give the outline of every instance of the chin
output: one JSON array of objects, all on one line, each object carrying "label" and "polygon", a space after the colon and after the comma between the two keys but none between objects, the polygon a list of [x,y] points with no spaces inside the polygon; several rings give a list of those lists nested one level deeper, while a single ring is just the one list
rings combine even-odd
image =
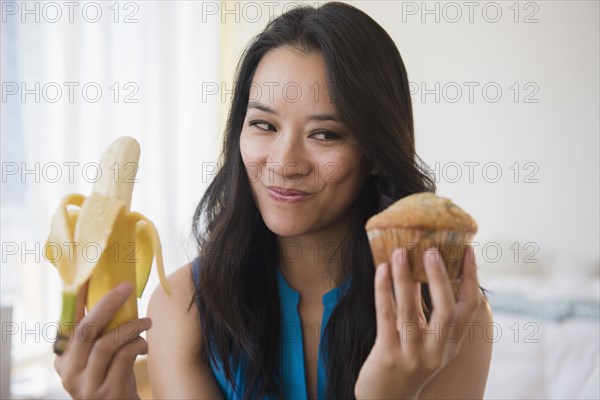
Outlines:
[{"label": "chin", "polygon": [[267,219],[263,217],[263,220],[268,229],[276,235],[282,237],[292,237],[299,236],[306,232],[307,228],[301,223],[296,223],[288,219],[280,217],[270,218],[267,215]]}]

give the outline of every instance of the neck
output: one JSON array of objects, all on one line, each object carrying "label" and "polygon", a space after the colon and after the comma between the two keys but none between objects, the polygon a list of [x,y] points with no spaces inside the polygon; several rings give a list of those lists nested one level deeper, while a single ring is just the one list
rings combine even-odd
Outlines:
[{"label": "neck", "polygon": [[344,278],[342,274],[340,244],[344,234],[344,230],[333,234],[329,231],[318,234],[314,234],[295,237],[278,237],[281,271],[289,286],[298,291],[303,302],[321,304],[322,295],[341,284]]}]

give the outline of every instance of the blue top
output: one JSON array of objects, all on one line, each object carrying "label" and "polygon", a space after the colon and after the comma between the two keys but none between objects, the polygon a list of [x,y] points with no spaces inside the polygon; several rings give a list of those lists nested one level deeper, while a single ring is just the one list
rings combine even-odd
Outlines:
[{"label": "blue top", "polygon": [[[299,293],[289,286],[278,268],[278,285],[282,326],[281,325],[280,343],[281,347],[279,365],[281,376],[284,381],[285,399],[304,399],[308,398],[306,383],[301,320],[298,311]],[[222,392],[226,399],[242,399],[245,387],[245,365],[232,366],[232,373],[235,383],[235,388],[228,383],[220,364],[216,365],[211,361],[211,369]],[[324,307],[320,330],[319,340],[322,340],[325,328],[334,309],[338,302],[343,296],[350,285],[351,279],[348,279],[341,285],[325,293],[322,298],[322,303]],[[319,399],[325,399],[326,379],[323,356],[319,345],[317,376],[317,395]],[[193,261],[193,273],[195,281],[198,282],[199,264],[198,258]]]}]

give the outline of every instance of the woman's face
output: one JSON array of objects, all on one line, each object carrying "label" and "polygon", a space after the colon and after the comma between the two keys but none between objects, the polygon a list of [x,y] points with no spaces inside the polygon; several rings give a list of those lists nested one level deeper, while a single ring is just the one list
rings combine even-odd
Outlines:
[{"label": "woman's face", "polygon": [[319,52],[300,53],[288,47],[280,47],[265,54],[257,67],[250,92],[249,103],[240,140],[241,155],[246,168],[254,200],[267,227],[276,234],[283,237],[294,237],[315,233],[332,234],[339,233],[347,227],[347,212],[357,198],[370,172],[370,166],[349,129],[340,122],[334,104],[329,96],[326,72],[322,56]]}]

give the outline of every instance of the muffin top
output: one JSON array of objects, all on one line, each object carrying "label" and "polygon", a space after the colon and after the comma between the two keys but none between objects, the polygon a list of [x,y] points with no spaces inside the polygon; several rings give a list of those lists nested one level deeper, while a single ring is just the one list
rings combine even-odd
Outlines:
[{"label": "muffin top", "polygon": [[366,230],[393,228],[408,228],[432,230],[449,230],[473,233],[477,232],[477,225],[473,218],[447,198],[441,197],[429,192],[426,192],[409,195],[397,201],[384,210],[373,216],[367,221]]}]

